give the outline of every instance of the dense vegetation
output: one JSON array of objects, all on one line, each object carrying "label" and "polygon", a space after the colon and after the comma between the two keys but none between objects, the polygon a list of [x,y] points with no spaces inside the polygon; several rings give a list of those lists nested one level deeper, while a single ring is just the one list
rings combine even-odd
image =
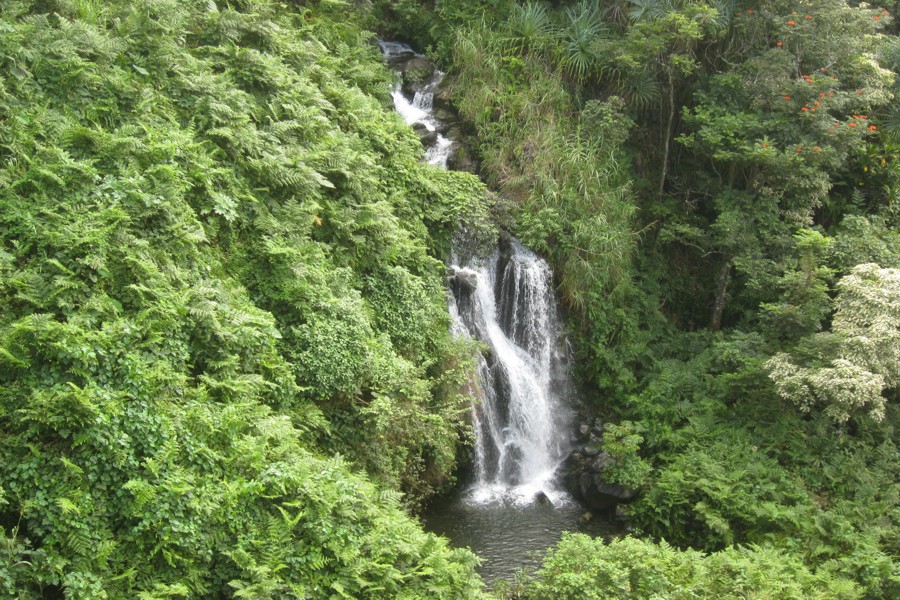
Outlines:
[{"label": "dense vegetation", "polygon": [[[900,598],[900,456],[895,433],[900,421],[900,108],[900,43],[888,3],[839,0],[606,0],[554,3],[468,0],[280,3],[268,0],[178,1],[6,0],[0,12],[0,295],[0,594],[10,597],[478,598],[484,595],[474,556],[422,531],[405,510],[452,484],[458,445],[465,440],[472,353],[449,336],[442,263],[458,221],[490,233],[493,218],[553,260],[571,319],[587,418],[611,420],[603,439],[618,463],[610,473],[642,493],[626,510],[639,538],[605,542],[567,535],[536,572],[497,590],[503,596],[529,598],[688,597]],[[452,93],[479,156],[484,180],[502,198],[492,217],[479,179],[422,165],[419,140],[390,110],[387,74],[368,29],[428,46],[449,70]]]},{"label": "dense vegetation", "polygon": [[469,351],[450,340],[439,255],[458,216],[483,212],[483,186],[471,175],[437,172],[420,163],[420,142],[389,109],[388,74],[369,35],[350,22],[342,6],[287,7],[263,0],[227,2],[4,1],[0,17],[0,524],[3,534],[0,593],[3,597],[136,598],[207,597],[478,597],[475,557],[427,534],[402,509],[399,490],[411,504],[449,483],[469,401],[461,393]]},{"label": "dense vegetation", "polygon": [[717,572],[744,573],[759,597],[897,597],[900,593],[900,492],[897,442],[900,340],[899,123],[896,101],[900,56],[891,3],[836,0],[604,0],[559,3],[436,1],[431,20],[414,19],[413,2],[381,3],[396,30],[432,47],[452,68],[455,101],[474,135],[485,179],[507,200],[507,226],[553,260],[572,316],[587,415],[613,419],[604,437],[614,448],[619,480],[641,488],[641,498],[627,508],[633,527],[648,540],[665,540],[685,551],[633,541],[608,546],[570,538],[549,558],[535,580],[509,592],[529,597],[671,597],[743,595],[735,579],[723,585]]}]

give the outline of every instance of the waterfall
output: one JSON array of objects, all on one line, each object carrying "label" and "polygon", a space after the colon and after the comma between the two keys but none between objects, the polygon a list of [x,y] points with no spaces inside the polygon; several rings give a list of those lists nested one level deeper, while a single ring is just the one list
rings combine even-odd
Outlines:
[{"label": "waterfall", "polygon": [[450,279],[452,294],[450,310],[455,334],[478,339],[489,348],[479,359],[480,403],[473,408],[473,423],[476,435],[475,456],[475,482],[470,497],[475,502],[502,500],[528,503],[541,493],[555,504],[566,500],[567,495],[556,486],[556,471],[571,449],[568,402],[569,387],[567,349],[553,293],[552,274],[548,264],[513,238],[505,237],[496,251],[488,258],[462,266],[454,265]]},{"label": "waterfall", "polygon": [[[567,346],[560,322],[552,284],[552,272],[548,264],[513,238],[505,235],[491,256],[451,266],[449,307],[454,335],[480,340],[489,350],[479,357],[477,370],[480,395],[471,412],[475,436],[475,481],[467,498],[477,504],[500,501],[526,505],[539,497],[556,505],[568,502],[568,495],[555,483],[556,471],[571,450]],[[442,135],[444,125],[433,115],[434,99],[444,73],[436,70],[428,82],[418,85],[411,101],[397,82],[391,93],[396,110],[410,126],[429,133],[425,161],[445,168],[455,143]],[[379,42],[387,63],[397,69],[403,69],[407,61],[420,57],[408,46],[398,42]]]}]

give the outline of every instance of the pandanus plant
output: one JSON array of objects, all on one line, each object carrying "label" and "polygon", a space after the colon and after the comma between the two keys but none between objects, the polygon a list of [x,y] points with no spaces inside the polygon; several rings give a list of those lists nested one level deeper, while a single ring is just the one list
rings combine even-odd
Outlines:
[{"label": "pandanus plant", "polygon": [[565,9],[564,24],[561,31],[560,65],[567,74],[580,82],[592,75],[599,75],[603,67],[602,42],[608,39],[608,29],[602,18],[602,13],[597,3],[589,0],[585,0]]},{"label": "pandanus plant", "polygon": [[515,5],[506,24],[508,32],[507,39],[508,47],[513,51],[521,54],[545,50],[556,36],[557,31],[545,4],[534,2],[529,2],[522,5]]}]

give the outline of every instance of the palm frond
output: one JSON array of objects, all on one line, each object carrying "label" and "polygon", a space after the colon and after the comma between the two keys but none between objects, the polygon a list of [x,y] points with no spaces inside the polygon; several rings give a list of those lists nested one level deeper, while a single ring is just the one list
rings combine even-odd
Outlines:
[{"label": "palm frond", "polygon": [[529,2],[523,5],[518,5],[514,8],[506,25],[508,32],[508,43],[513,51],[522,52],[538,50],[544,47],[551,38],[553,33],[553,24],[545,4]]}]

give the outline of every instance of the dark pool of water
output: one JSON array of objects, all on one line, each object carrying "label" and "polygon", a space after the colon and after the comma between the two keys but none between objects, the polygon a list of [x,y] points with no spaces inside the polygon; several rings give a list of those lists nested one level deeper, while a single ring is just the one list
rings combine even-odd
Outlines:
[{"label": "dark pool of water", "polygon": [[471,504],[459,495],[439,500],[432,504],[422,517],[426,529],[449,538],[454,547],[468,547],[482,558],[482,563],[478,570],[489,585],[499,580],[513,580],[518,569],[532,570],[539,565],[541,557],[546,550],[557,543],[564,531],[577,531],[597,537],[612,537],[621,533],[622,525],[610,514],[596,514],[586,521],[583,517],[588,511],[574,500],[558,506],[545,506],[536,503],[524,506],[513,503],[494,502],[487,504]]}]

